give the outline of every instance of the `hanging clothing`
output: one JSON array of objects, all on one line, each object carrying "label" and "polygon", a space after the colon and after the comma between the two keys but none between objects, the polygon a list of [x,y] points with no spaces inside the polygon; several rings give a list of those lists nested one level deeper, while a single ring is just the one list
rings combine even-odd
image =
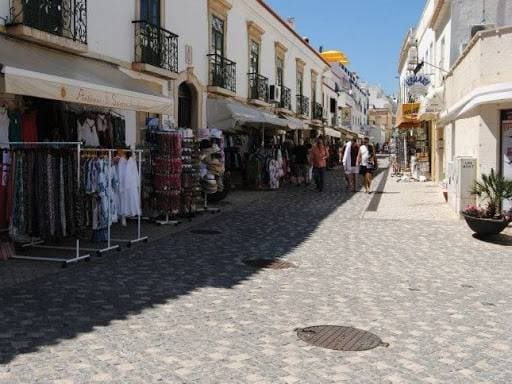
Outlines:
[{"label": "hanging clothing", "polygon": [[8,148],[8,144],[4,144],[9,142],[9,130],[10,120],[9,115],[7,109],[4,109],[0,108],[0,143],[5,143],[0,145],[0,147],[4,148]]},{"label": "hanging clothing", "polygon": [[22,142],[37,142],[39,141],[37,129],[37,114],[34,110],[33,112],[25,113],[22,117]]},{"label": "hanging clothing", "polygon": [[9,142],[21,142],[22,140],[22,134],[21,121],[22,121],[21,117],[21,113],[17,111],[12,111],[14,112],[8,112],[9,122],[8,134],[9,138]]},{"label": "hanging clothing", "polygon": [[119,161],[120,208],[120,216],[127,217],[137,216],[141,214],[140,208],[139,189],[139,175],[136,160],[131,156],[129,159],[123,158]]},{"label": "hanging clothing", "polygon": [[96,126],[96,122],[93,120],[88,118],[82,123],[79,122],[81,121],[77,121],[77,128],[80,141],[84,141],[86,146],[93,147],[99,147],[100,145],[99,139]]}]

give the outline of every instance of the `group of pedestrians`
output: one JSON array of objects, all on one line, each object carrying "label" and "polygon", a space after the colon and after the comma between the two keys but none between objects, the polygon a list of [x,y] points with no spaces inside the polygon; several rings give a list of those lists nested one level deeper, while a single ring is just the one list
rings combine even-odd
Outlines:
[{"label": "group of pedestrians", "polygon": [[[293,174],[295,179],[296,185],[308,185],[314,181],[317,192],[322,192],[324,188],[325,178],[325,173],[330,155],[329,147],[326,144],[323,136],[319,136],[312,145],[308,142],[301,141],[298,145],[293,148]],[[375,147],[370,143],[368,137],[359,145],[353,137],[344,146],[340,148],[339,159],[343,166],[346,182],[346,187],[347,191],[356,192],[357,186],[357,174],[361,175],[364,189],[366,193],[371,193],[371,185],[373,178],[373,173],[377,166],[377,160]]]},{"label": "group of pedestrians", "polygon": [[364,189],[366,193],[371,193],[371,186],[373,179],[373,174],[378,165],[377,162],[376,150],[373,144],[370,143],[369,138],[365,137],[360,145],[357,142],[355,138],[351,138],[343,147],[340,151],[340,158],[344,169],[346,184],[346,189],[356,193],[357,186],[357,175],[361,176]]}]

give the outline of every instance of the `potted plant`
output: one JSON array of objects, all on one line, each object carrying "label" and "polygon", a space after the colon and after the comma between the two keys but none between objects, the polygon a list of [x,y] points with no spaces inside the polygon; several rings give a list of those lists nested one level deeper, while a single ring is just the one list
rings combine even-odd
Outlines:
[{"label": "potted plant", "polygon": [[479,196],[482,202],[486,203],[485,209],[475,206],[469,206],[464,209],[462,213],[469,227],[479,236],[486,236],[499,234],[507,227],[510,222],[510,218],[502,213],[502,200],[512,198],[512,182],[499,175],[497,175],[492,168],[489,175],[482,174],[482,181],[475,181],[471,193]]}]

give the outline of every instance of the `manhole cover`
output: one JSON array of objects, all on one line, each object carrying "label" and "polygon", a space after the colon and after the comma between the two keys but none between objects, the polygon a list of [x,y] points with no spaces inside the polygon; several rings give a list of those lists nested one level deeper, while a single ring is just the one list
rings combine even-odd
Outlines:
[{"label": "manhole cover", "polygon": [[199,235],[220,235],[222,232],[214,230],[191,230],[191,233]]},{"label": "manhole cover", "polygon": [[292,263],[285,261],[280,260],[264,259],[245,259],[243,262],[248,265],[258,268],[275,269],[282,269],[295,268],[296,266]]},{"label": "manhole cover", "polygon": [[366,351],[381,346],[389,347],[389,344],[383,342],[379,337],[372,333],[352,327],[326,325],[295,329],[299,338],[309,344],[319,347],[340,351]]}]

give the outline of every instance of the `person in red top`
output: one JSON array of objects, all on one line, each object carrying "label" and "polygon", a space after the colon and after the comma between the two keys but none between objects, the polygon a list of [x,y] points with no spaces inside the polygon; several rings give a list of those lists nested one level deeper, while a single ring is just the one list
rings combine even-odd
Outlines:
[{"label": "person in red top", "polygon": [[329,154],[329,150],[325,145],[323,136],[319,136],[316,143],[311,150],[311,160],[313,167],[313,172],[317,190],[322,193],[324,186],[324,178],[327,161]]}]

